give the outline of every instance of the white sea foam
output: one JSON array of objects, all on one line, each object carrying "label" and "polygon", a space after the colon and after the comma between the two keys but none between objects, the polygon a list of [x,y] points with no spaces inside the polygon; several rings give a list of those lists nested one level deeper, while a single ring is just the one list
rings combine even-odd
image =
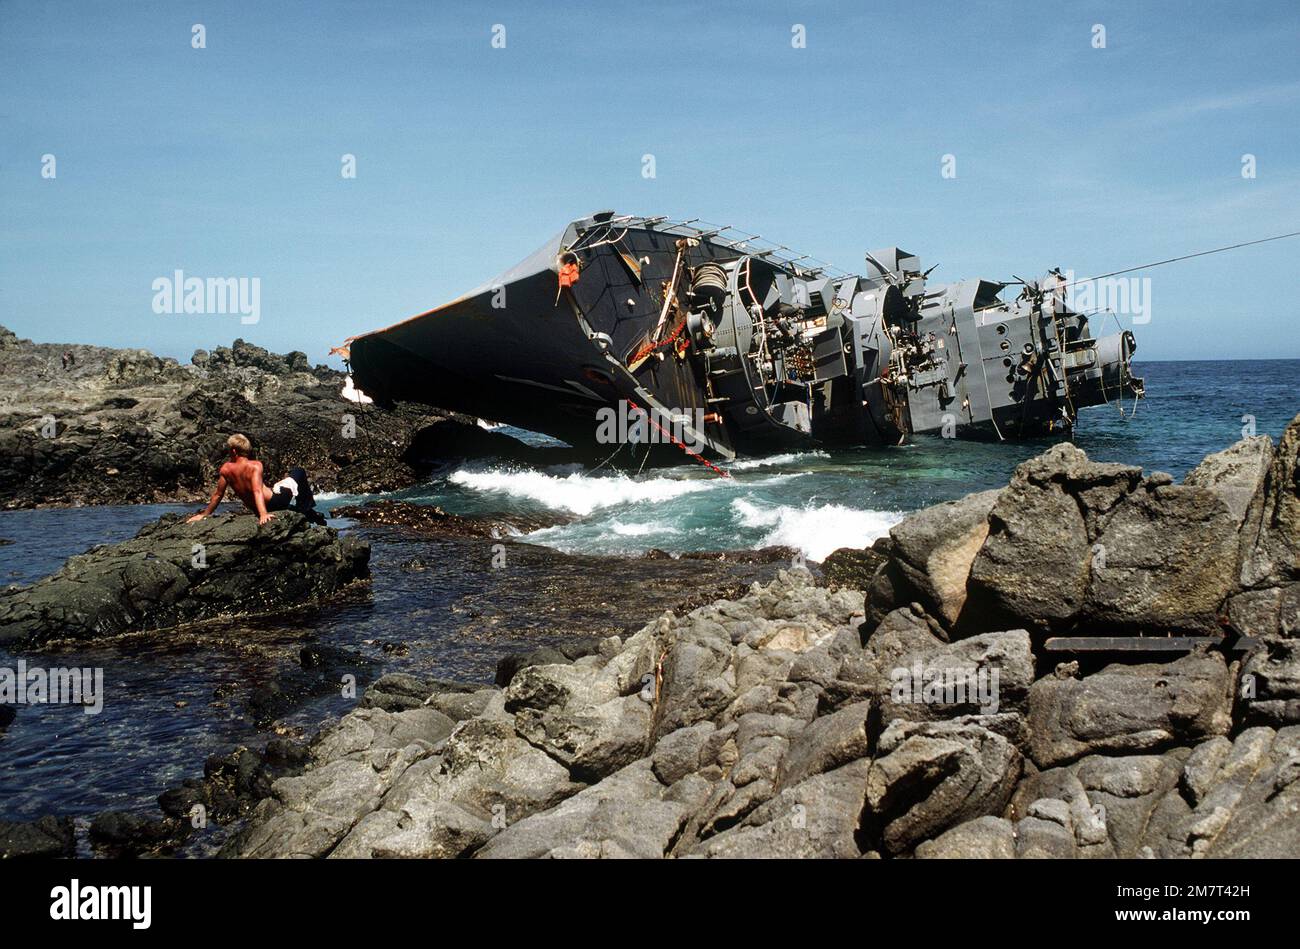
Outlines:
[{"label": "white sea foam", "polygon": [[575,473],[562,477],[534,471],[470,471],[458,470],[448,477],[449,482],[478,491],[499,493],[535,502],[549,509],[566,511],[583,517],[597,510],[630,503],[661,503],[686,495],[713,489],[724,482],[720,479],[685,479],[651,478],[637,481],[622,475],[590,477]]},{"label": "white sea foam", "polygon": [[835,550],[844,547],[863,548],[887,533],[889,529],[903,518],[903,513],[856,509],[834,504],[800,507],[786,506],[764,507],[743,498],[732,500],[731,506],[744,527],[769,529],[758,546],[789,546],[802,550],[808,558],[819,561]]},{"label": "white sea foam", "polygon": [[614,519],[608,525],[610,530],[616,535],[628,537],[639,537],[658,534],[678,534],[681,530],[663,523],[625,523]]},{"label": "white sea foam", "polygon": [[781,454],[757,458],[750,458],[731,462],[726,466],[729,471],[741,471],[757,468],[800,463],[813,458],[829,458],[827,452],[817,451],[810,452]]}]

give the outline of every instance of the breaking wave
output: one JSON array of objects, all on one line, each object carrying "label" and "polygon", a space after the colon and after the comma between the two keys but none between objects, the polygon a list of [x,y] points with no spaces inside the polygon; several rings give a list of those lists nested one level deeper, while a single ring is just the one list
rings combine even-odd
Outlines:
[{"label": "breaking wave", "polygon": [[623,475],[589,477],[576,473],[560,476],[533,471],[472,471],[458,470],[447,477],[450,483],[481,492],[493,492],[534,502],[550,509],[585,516],[595,511],[624,504],[645,502],[660,503],[684,496],[710,490],[725,482],[718,479],[685,479],[653,478],[634,480]]},{"label": "breaking wave", "polygon": [[815,458],[829,458],[828,453],[821,451],[780,454],[771,456],[746,459],[732,462],[725,466],[730,471],[738,471],[749,470],[762,467],[797,464]]},{"label": "breaking wave", "polygon": [[764,507],[743,498],[736,498],[730,505],[744,527],[768,529],[759,546],[787,546],[800,549],[809,559],[819,561],[835,550],[843,547],[864,548],[886,533],[904,517],[903,513],[856,509],[834,504],[800,507],[786,506]]}]

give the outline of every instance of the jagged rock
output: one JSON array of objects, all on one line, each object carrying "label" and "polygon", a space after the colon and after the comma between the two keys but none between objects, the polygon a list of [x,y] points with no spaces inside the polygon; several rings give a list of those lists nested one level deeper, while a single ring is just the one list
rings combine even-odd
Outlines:
[{"label": "jagged rock", "polygon": [[1300,581],[1292,581],[1234,594],[1229,597],[1227,606],[1228,620],[1231,627],[1242,635],[1264,639],[1284,638],[1300,635]]},{"label": "jagged rock", "polygon": [[368,576],[369,545],[359,539],[311,524],[298,513],[284,510],[263,526],[252,515],[220,515],[188,525],[180,515],[168,515],[142,528],[132,541],[97,548],[69,560],[59,572],[28,587],[6,590],[0,597],[0,642],[40,642],[54,637],[84,639],[120,633],[152,630],[223,616],[271,612],[320,600]]},{"label": "jagged rock", "polygon": [[974,722],[915,723],[896,721],[883,731],[867,777],[866,810],[874,835],[888,852],[898,854],[958,823],[980,816],[1000,814],[1011,797],[1022,768],[1022,755],[1007,739]]},{"label": "jagged rock", "polygon": [[655,858],[664,856],[687,818],[685,805],[665,798],[665,789],[652,772],[647,759],[629,765],[551,809],[525,818],[503,829],[475,854],[479,858],[610,857]]},{"label": "jagged rock", "polygon": [[530,666],[556,664],[566,664],[596,652],[599,648],[600,640],[592,638],[551,646],[544,646],[526,653],[513,653],[503,656],[497,663],[495,678],[496,685],[505,689],[520,670]]},{"label": "jagged rock", "polygon": [[1223,500],[1238,528],[1262,505],[1268,476],[1273,461],[1274,447],[1269,436],[1254,436],[1243,439],[1223,451],[1210,454],[1184,478],[1183,485],[1209,489]]},{"label": "jagged rock", "polygon": [[785,790],[753,811],[742,824],[724,831],[700,843],[682,854],[721,858],[847,858],[861,856],[860,840],[864,795],[871,763],[866,760],[857,760],[831,771],[816,775]]},{"label": "jagged rock", "polygon": [[[1020,839],[1029,831],[1033,842],[1018,846],[1017,856],[1035,856],[1050,848],[1054,856],[1183,857],[1294,857],[1300,850],[1300,728],[1293,726],[1278,731],[1265,727],[1249,728],[1232,740],[1220,736],[1190,748],[1174,748],[1162,755],[1090,756],[1075,763],[1026,777],[1008,810],[1026,815],[1014,825]],[[1045,835],[1038,822],[1048,813],[1069,816],[1062,828],[1072,831],[1073,845],[1060,834]],[[1045,806],[1051,797],[1059,800],[1056,809]]]},{"label": "jagged rock", "polygon": [[715,724],[706,721],[695,725],[679,729],[662,737],[655,746],[651,759],[653,771],[662,783],[669,786],[700,768],[702,754],[709,739],[717,730]]},{"label": "jagged rock", "polygon": [[1244,551],[1240,580],[1242,587],[1253,588],[1281,585],[1289,581],[1300,580],[1300,414],[1287,427],[1278,443],[1266,480],[1264,498],[1257,511],[1250,511],[1242,528]]},{"label": "jagged rock", "polygon": [[[854,590],[816,585],[806,570],[781,571],[774,581],[686,612],[666,612],[632,635],[604,638],[589,655],[543,654],[507,663],[504,690],[431,691],[428,683],[379,680],[374,702],[420,702],[399,725],[379,709],[358,709],[313,746],[310,770],[281,780],[229,852],[244,855],[427,856],[853,857],[871,855],[979,858],[1293,855],[1300,852],[1300,726],[1268,727],[1293,722],[1298,688],[1283,609],[1291,576],[1278,570],[1277,540],[1266,550],[1273,572],[1255,588],[1239,585],[1237,552],[1252,530],[1264,537],[1287,522],[1264,516],[1275,491],[1276,457],[1261,494],[1262,446],[1249,442],[1210,461],[1185,485],[1126,466],[1095,464],[1069,445],[1022,464],[1008,490],[919,517],[874,548],[894,566],[879,568],[869,591],[867,623]],[[1050,663],[1032,652],[1038,636],[1052,632],[1206,630],[1224,608],[1233,616],[1258,617],[1275,632],[1231,666],[1214,646],[1163,664]],[[898,671],[918,668],[946,685],[964,675],[966,700],[931,702],[893,695]],[[1000,625],[1010,616],[1023,619],[1024,629]]]},{"label": "jagged rock", "polygon": [[376,707],[391,712],[401,711],[422,707],[433,691],[431,684],[414,676],[403,673],[391,673],[383,676],[370,685],[362,696],[360,704],[364,707]]},{"label": "jagged rock", "polygon": [[[311,367],[304,353],[275,354],[241,339],[211,352],[197,351],[188,366],[143,351],[60,344],[34,344],[2,329],[5,342],[0,383],[8,398],[0,414],[0,506],[14,508],[53,504],[200,503],[211,490],[228,435],[239,431],[251,437],[257,455],[274,477],[297,465],[307,469],[317,490],[356,492],[400,489],[420,482],[437,463],[464,456],[512,455],[544,464],[572,459],[571,451],[531,448],[503,434],[482,432],[472,419],[423,406],[361,407],[341,397],[345,374],[322,366]],[[66,369],[61,358],[68,351],[75,357]]]},{"label": "jagged rock", "polygon": [[1233,517],[1218,492],[1207,488],[1169,485],[1135,490],[1121,499],[1092,538],[1095,548],[1082,619],[1093,626],[1121,631],[1217,633],[1220,608],[1235,582],[1238,541]]},{"label": "jagged rock", "polygon": [[349,714],[319,736],[311,748],[312,766],[304,772],[275,780],[270,795],[256,807],[250,824],[224,847],[221,855],[262,857],[323,856],[329,854],[363,817],[379,809],[397,780],[413,765],[431,757],[453,729],[449,719],[432,708],[390,713],[378,708],[363,708]]},{"label": "jagged rock", "polygon": [[1300,724],[1300,639],[1271,639],[1264,641],[1247,655],[1241,665],[1237,693],[1238,706],[1237,718],[1248,725],[1265,724],[1277,727]]},{"label": "jagged rock", "polygon": [[1116,663],[1080,680],[1046,677],[1035,682],[1029,692],[1030,752],[1039,767],[1051,767],[1089,754],[1104,751],[1138,752],[1164,749],[1172,744],[1227,733],[1231,726],[1231,675],[1220,654],[1193,653],[1169,663],[1129,666]]},{"label": "jagged rock", "polygon": [[361,818],[332,851],[332,857],[452,858],[470,853],[485,844],[498,830],[537,811],[550,808],[580,789],[559,764],[515,735],[507,720],[471,719],[455,727],[442,754],[415,762],[395,783],[378,808]]},{"label": "jagged rock", "polygon": [[1092,463],[1080,449],[1062,443],[1017,467],[1008,487],[1001,492],[989,515],[989,535],[973,561],[969,579],[972,611],[996,616],[1005,628],[1005,619],[1021,618],[1045,627],[1072,619],[1082,607],[1087,591],[1091,549],[1088,526],[1077,497],[1085,494],[1109,508],[1140,479],[1141,469]]},{"label": "jagged rock", "polygon": [[785,789],[800,783],[815,775],[830,771],[868,755],[870,748],[869,721],[872,714],[872,703],[868,701],[851,705],[816,719],[800,730],[789,741],[789,748],[781,762],[777,788]]}]

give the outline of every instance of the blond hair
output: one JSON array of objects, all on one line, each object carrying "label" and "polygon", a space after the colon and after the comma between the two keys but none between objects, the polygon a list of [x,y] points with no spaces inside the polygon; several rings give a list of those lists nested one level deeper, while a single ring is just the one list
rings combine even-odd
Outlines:
[{"label": "blond hair", "polygon": [[226,445],[227,449],[233,450],[239,455],[246,457],[250,457],[252,448],[250,441],[246,436],[237,433],[231,435],[227,440]]}]

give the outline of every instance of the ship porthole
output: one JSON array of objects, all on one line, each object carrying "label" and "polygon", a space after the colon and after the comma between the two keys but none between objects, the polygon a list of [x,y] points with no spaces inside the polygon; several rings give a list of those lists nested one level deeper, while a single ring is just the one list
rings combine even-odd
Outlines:
[{"label": "ship porthole", "polygon": [[996,331],[998,335],[1005,335],[1006,331],[1006,327],[1005,324],[997,324]]},{"label": "ship porthole", "polygon": [[586,366],[583,370],[584,377],[589,381],[603,385],[612,385],[612,378],[605,373],[597,369]]}]

